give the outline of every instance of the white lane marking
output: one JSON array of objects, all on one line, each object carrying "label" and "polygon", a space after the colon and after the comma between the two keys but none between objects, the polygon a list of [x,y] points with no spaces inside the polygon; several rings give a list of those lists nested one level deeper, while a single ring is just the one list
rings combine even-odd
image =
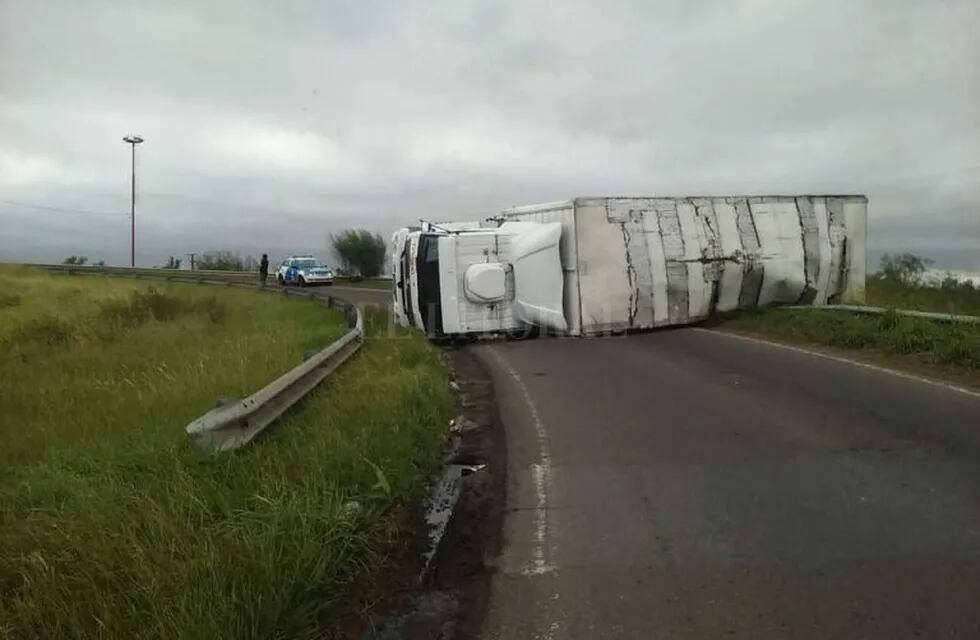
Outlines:
[{"label": "white lane marking", "polygon": [[539,462],[531,466],[536,496],[533,559],[532,565],[523,570],[524,575],[539,575],[552,572],[556,568],[548,562],[548,498],[547,489],[550,483],[551,469],[546,430],[523,379],[493,347],[489,347],[489,351],[499,364],[513,379],[521,392],[532,419],[536,437]]},{"label": "white lane marking", "polygon": [[770,346],[786,350],[809,355],[823,359],[847,364],[887,374],[959,393],[976,398],[980,398],[980,393],[960,386],[923,377],[839,356],[832,355],[804,348],[761,339],[725,331],[692,327],[691,330],[725,336],[736,339]]}]

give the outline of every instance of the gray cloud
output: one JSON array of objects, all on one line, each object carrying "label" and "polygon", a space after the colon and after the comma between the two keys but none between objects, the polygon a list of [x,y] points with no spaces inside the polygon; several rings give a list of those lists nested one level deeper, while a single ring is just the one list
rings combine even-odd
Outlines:
[{"label": "gray cloud", "polygon": [[[5,1],[0,7],[0,259],[53,260],[77,252],[123,264],[128,257],[128,152],[120,137],[134,131],[148,140],[139,150],[139,261],[159,264],[167,255],[222,247],[252,252],[324,251],[327,233],[352,224],[384,232],[417,219],[474,218],[505,206],[581,195],[803,192],[860,192],[871,197],[871,252],[911,250],[932,256],[940,267],[980,270],[980,49],[980,5],[973,0],[885,0],[851,3],[769,0],[730,2],[439,1],[421,4],[361,1],[322,3],[134,3]],[[86,211],[78,213],[35,208],[12,202]]]}]

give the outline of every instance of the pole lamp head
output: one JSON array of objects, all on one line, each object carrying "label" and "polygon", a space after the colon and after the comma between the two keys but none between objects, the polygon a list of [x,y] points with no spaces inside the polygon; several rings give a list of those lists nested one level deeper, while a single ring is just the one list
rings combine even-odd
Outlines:
[{"label": "pole lamp head", "polygon": [[122,139],[126,142],[132,144],[138,144],[144,142],[144,138],[137,136],[127,136]]}]

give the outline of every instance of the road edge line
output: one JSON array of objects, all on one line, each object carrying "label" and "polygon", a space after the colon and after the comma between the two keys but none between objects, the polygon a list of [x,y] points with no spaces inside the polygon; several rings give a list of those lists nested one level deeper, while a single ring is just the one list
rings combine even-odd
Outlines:
[{"label": "road edge line", "polygon": [[548,518],[548,488],[551,478],[550,454],[547,441],[547,432],[527,387],[523,380],[507,361],[494,347],[490,346],[488,351],[506,373],[513,379],[521,394],[533,422],[537,441],[539,462],[532,465],[532,475],[536,496],[535,519],[535,536],[533,552],[533,565],[522,572],[526,575],[539,575],[551,573],[556,569],[548,560],[550,554],[548,536],[549,525]]},{"label": "road edge line", "polygon": [[691,327],[695,331],[726,336],[732,338],[779,348],[836,362],[843,363],[887,374],[966,395],[980,400],[980,392],[946,382],[925,377],[840,356],[834,355],[783,343],[763,339],[729,331],[699,327]]}]

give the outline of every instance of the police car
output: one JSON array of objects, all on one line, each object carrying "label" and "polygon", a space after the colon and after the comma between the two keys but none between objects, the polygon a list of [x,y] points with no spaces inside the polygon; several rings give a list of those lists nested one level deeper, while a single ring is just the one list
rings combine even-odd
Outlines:
[{"label": "police car", "polygon": [[314,256],[305,255],[301,256],[292,256],[283,261],[280,265],[276,275],[276,279],[279,285],[296,285],[300,286],[319,285],[332,285],[334,280],[334,273],[327,265],[320,263]]}]

